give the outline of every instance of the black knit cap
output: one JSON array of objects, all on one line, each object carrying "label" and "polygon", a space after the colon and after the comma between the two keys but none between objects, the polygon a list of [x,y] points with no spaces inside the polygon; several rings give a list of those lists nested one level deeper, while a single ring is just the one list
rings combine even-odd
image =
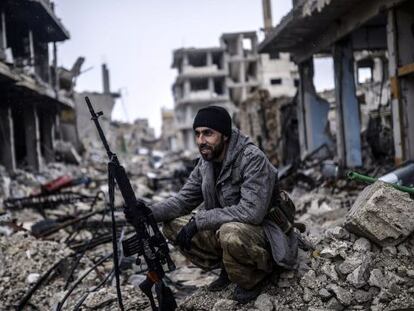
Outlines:
[{"label": "black knit cap", "polygon": [[195,117],[193,125],[193,129],[196,129],[198,127],[207,127],[215,130],[223,134],[228,137],[232,136],[231,135],[232,127],[232,123],[231,118],[227,110],[221,107],[217,106],[210,106],[200,109]]}]

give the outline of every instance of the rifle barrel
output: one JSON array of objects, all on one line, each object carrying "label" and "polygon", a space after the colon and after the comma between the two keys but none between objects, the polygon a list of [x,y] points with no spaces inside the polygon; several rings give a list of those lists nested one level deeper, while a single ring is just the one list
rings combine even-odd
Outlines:
[{"label": "rifle barrel", "polygon": [[88,96],[87,97],[86,95],[85,100],[88,106],[90,112],[92,116],[91,120],[93,120],[95,124],[98,131],[100,137],[106,150],[108,156],[111,160],[114,155],[111,151],[108,143],[102,129],[98,120],[101,115],[102,117],[103,113],[101,112],[95,113],[95,112]]}]

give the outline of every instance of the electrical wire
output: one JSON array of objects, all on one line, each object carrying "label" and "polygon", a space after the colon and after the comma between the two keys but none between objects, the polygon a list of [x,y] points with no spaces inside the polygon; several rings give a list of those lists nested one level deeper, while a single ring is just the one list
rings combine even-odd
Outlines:
[{"label": "electrical wire", "polygon": [[101,264],[113,256],[113,253],[109,253],[111,254],[108,254],[102,258],[95,264],[90,268],[80,277],[78,279],[67,292],[60,302],[58,304],[56,308],[56,311],[61,311],[63,306],[67,299],[73,291],[82,281],[86,276],[94,270]]},{"label": "electrical wire", "polygon": [[110,279],[114,272],[114,269],[112,269],[101,283],[100,282],[97,286],[90,290],[87,290],[87,291],[75,305],[73,311],[78,311],[90,293],[94,292],[98,290]]}]

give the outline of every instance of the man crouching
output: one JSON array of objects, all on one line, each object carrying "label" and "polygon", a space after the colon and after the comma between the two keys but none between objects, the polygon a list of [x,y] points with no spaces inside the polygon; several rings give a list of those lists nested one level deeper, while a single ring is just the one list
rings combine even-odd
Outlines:
[{"label": "man crouching", "polygon": [[[236,283],[233,299],[241,303],[246,303],[256,298],[260,293],[262,282],[277,266],[290,269],[295,267],[297,255],[297,240],[293,231],[286,234],[273,222],[264,218],[274,202],[272,201],[274,191],[278,191],[277,171],[261,150],[237,129],[232,129],[231,117],[223,107],[210,106],[199,110],[194,120],[193,127],[196,141],[201,157],[182,189],[176,195],[150,207],[156,220],[164,223],[163,231],[167,238],[180,247],[184,255],[193,263],[203,269],[222,268],[219,278],[210,284],[208,288],[212,291],[224,290],[231,282]],[[202,203],[203,205],[192,218],[190,213]]]}]

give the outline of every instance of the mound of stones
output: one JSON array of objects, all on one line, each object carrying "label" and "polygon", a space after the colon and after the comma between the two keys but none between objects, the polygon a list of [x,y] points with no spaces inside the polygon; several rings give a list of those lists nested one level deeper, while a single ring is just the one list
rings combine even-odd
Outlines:
[{"label": "mound of stones", "polygon": [[414,202],[409,196],[379,181],[363,190],[349,212],[343,225],[328,228],[317,236],[307,235],[308,241],[312,243],[314,249],[307,252],[299,251],[299,268],[295,271],[287,271],[269,276],[269,280],[257,299],[245,305],[238,305],[232,298],[233,286],[219,293],[209,293],[204,286],[181,304],[180,310],[310,310],[316,311],[323,310],[398,310],[414,308],[414,229],[413,222]]}]

